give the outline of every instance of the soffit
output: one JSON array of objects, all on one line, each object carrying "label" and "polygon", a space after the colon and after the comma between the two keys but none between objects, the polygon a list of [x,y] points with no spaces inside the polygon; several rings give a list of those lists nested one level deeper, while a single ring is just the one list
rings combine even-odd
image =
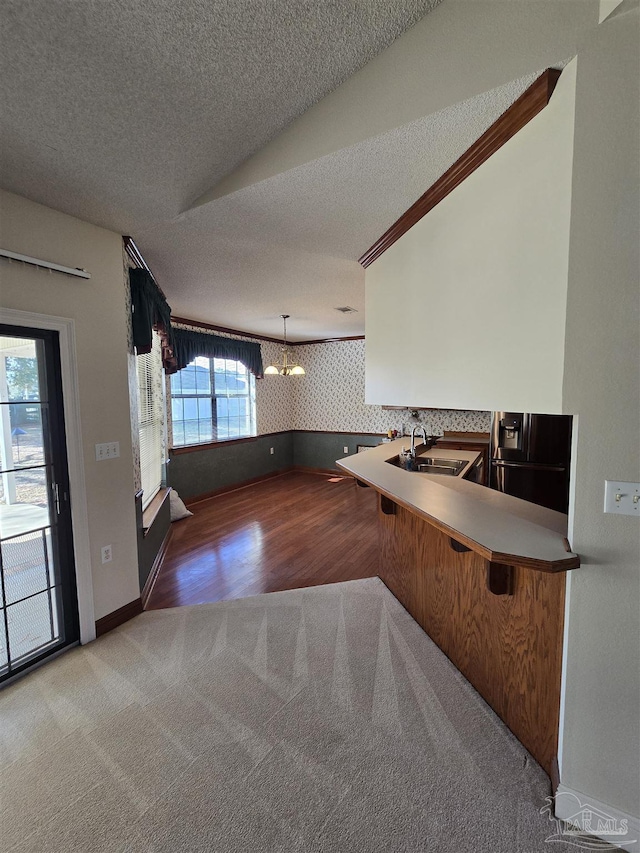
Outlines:
[{"label": "soffit", "polygon": [[[192,209],[175,220],[137,235],[138,245],[160,281],[175,314],[233,327],[242,316],[241,328],[268,335],[276,334],[280,312],[293,316],[289,326],[291,340],[364,334],[364,273],[355,260],[519,97],[538,75],[538,71],[415,122]],[[356,308],[358,313],[342,315],[333,310],[343,304]],[[183,280],[189,281],[189,288],[180,287]]]}]

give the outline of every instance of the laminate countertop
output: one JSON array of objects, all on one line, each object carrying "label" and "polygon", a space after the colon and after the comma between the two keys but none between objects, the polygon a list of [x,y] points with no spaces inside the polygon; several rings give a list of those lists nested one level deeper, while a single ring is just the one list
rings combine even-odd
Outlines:
[{"label": "laminate countertop", "polygon": [[464,460],[468,463],[458,477],[406,471],[388,462],[409,445],[409,439],[404,437],[339,460],[335,463],[342,470],[424,519],[462,544],[491,561],[548,572],[564,571],[580,566],[579,556],[571,552],[567,540],[567,516],[563,514],[465,480],[464,476],[479,456],[479,451],[453,450],[435,447],[425,452],[423,445],[417,445],[417,453],[425,456]]}]

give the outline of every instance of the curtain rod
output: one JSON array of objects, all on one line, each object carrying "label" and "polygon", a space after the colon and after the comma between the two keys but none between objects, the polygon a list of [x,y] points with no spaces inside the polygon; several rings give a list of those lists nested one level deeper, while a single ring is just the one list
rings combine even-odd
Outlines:
[{"label": "curtain rod", "polygon": [[0,249],[0,256],[10,261],[17,261],[38,267],[85,279],[90,279],[92,275],[85,270],[80,268],[72,268],[13,252],[4,249]]},{"label": "curtain rod", "polygon": [[142,255],[135,242],[131,236],[123,236],[124,246],[125,250],[131,259],[138,267],[147,271],[153,280],[158,289],[166,300],[166,296],[160,287],[156,279]]}]

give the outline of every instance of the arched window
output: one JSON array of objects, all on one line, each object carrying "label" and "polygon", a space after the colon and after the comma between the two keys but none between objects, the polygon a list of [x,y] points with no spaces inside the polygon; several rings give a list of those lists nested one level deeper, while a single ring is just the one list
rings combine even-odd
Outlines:
[{"label": "arched window", "polygon": [[171,376],[171,404],[173,447],[177,447],[256,436],[255,392],[255,378],[243,362],[224,358],[198,356],[184,368]]}]

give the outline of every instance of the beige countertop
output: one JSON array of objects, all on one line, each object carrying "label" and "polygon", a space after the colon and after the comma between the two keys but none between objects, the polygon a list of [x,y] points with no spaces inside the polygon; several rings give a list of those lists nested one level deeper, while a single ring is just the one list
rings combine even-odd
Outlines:
[{"label": "beige countertop", "polygon": [[337,461],[338,467],[426,520],[455,539],[491,561],[546,571],[562,571],[579,566],[579,556],[569,551],[566,541],[567,516],[462,479],[479,455],[479,451],[453,450],[435,447],[421,455],[464,460],[469,462],[458,477],[406,471],[387,462],[409,446],[410,438],[403,437]]}]

